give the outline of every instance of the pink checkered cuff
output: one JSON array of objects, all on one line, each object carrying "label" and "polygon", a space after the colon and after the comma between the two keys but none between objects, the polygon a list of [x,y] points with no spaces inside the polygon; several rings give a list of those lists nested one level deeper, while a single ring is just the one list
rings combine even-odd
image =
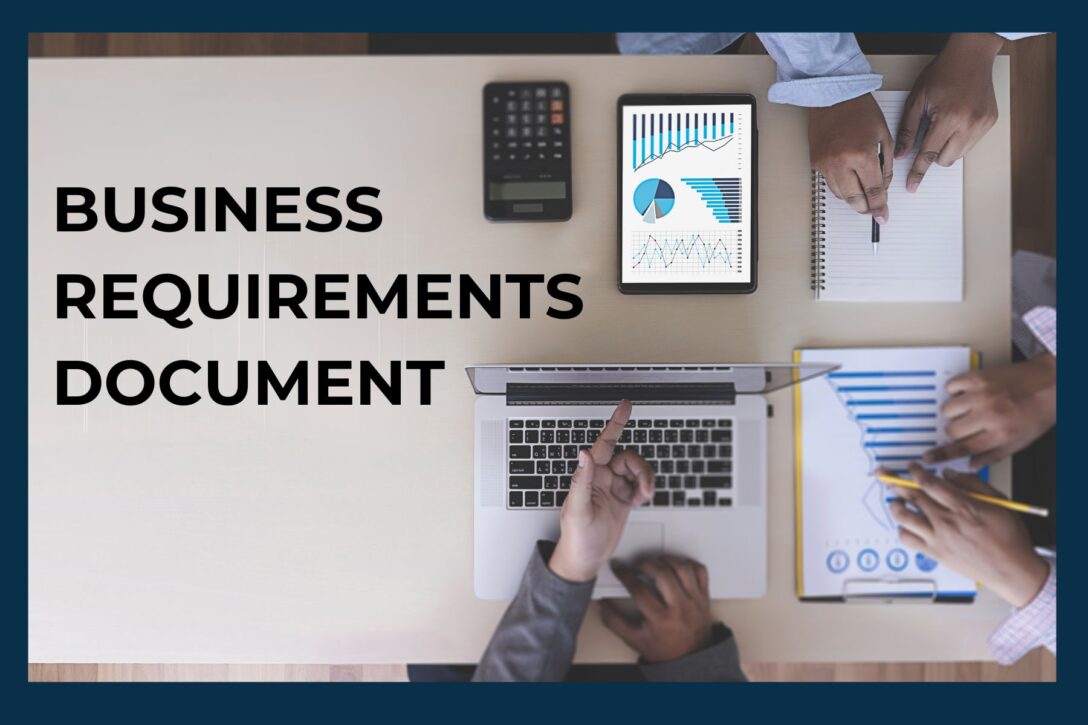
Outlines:
[{"label": "pink checkered cuff", "polygon": [[1057,585],[1056,558],[1046,555],[1050,568],[1050,573],[1045,584],[1032,602],[1008,616],[990,636],[988,643],[991,654],[996,661],[1004,665],[1010,665],[1014,663],[1034,648],[1043,646],[1056,655],[1057,605]]},{"label": "pink checkered cuff", "polygon": [[1023,316],[1023,321],[1041,344],[1045,346],[1050,353],[1056,357],[1057,351],[1056,312],[1055,308],[1044,306],[1039,306],[1032,309]]}]

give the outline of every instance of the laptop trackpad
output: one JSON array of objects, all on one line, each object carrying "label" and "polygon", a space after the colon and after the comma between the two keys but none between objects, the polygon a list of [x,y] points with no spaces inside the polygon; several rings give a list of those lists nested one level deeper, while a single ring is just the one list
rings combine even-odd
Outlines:
[{"label": "laptop trackpad", "polygon": [[[662,553],[664,540],[663,523],[628,523],[613,557],[625,563],[632,564],[644,557]],[[614,575],[607,563],[598,573],[597,591],[603,588],[623,590],[623,586]]]}]

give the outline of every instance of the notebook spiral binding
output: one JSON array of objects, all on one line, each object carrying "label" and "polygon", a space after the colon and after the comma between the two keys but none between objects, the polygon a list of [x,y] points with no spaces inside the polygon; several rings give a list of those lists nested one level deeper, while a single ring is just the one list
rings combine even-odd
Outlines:
[{"label": "notebook spiral binding", "polygon": [[818,297],[820,291],[825,289],[825,265],[826,247],[825,243],[826,187],[824,183],[822,174],[813,169],[812,174],[812,203],[811,248],[812,252],[810,269],[811,281],[811,289],[815,291]]}]

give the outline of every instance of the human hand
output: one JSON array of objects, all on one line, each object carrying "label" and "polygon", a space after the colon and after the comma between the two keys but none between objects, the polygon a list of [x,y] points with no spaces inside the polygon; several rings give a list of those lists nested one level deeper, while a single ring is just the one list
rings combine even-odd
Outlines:
[{"label": "human hand", "polygon": [[[845,201],[857,212],[873,215],[878,223],[885,223],[889,215],[886,190],[892,181],[892,138],[882,112],[871,93],[828,107],[814,107],[809,110],[809,140],[811,165],[825,177],[828,187],[835,196]],[[878,142],[886,158],[882,174],[878,157]]]},{"label": "human hand", "polygon": [[590,450],[579,451],[577,468],[572,478],[570,491],[560,512],[560,536],[549,562],[550,570],[563,579],[574,582],[585,582],[593,579],[602,565],[610,558],[619,540],[631,509],[653,498],[654,474],[649,464],[632,451],[627,450],[613,457],[613,450],[631,414],[631,403],[625,400],[620,403]]},{"label": "human hand", "polygon": [[[972,499],[967,492],[1006,498],[975,475],[944,471],[946,480],[936,477],[917,464],[911,464],[911,476],[922,487],[921,491],[903,488],[896,491],[902,498],[890,503],[890,512],[900,526],[900,540],[904,545],[921,552],[965,576],[981,583],[1013,606],[1019,608],[1031,602],[1045,583],[1049,574],[1049,565],[1034,550],[1023,522],[1013,513],[1000,507]],[[914,505],[922,514],[909,510],[904,500]]]},{"label": "human hand", "polygon": [[1056,424],[1056,358],[1047,352],[1024,362],[966,373],[950,379],[945,388],[952,395],[941,408],[942,415],[949,420],[946,431],[952,442],[926,452],[924,459],[929,464],[969,455],[971,467],[976,470],[1005,458],[1023,449]]},{"label": "human hand", "polygon": [[918,77],[904,107],[896,139],[895,159],[906,157],[918,142],[918,135],[923,119],[929,119],[930,123],[906,180],[908,192],[915,191],[934,161],[943,166],[949,166],[968,152],[996,122],[998,111],[992,79],[993,61],[1004,40],[992,33],[972,34],[953,34],[943,50]]},{"label": "human hand", "polygon": [[[631,595],[640,614],[632,618],[618,608],[612,600],[601,600],[601,614],[604,625],[620,637],[647,662],[661,662],[677,659],[703,648],[711,642],[713,625],[710,609],[707,569],[701,563],[677,557],[664,555],[645,559],[633,568],[618,564],[613,564],[613,571]],[[643,580],[643,575],[651,580],[652,585]]]}]

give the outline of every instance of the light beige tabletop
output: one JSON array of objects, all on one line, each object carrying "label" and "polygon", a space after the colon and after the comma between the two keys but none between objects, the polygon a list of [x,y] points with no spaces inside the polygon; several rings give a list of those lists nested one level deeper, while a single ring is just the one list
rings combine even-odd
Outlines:
[{"label": "light beige tabletop", "polygon": [[[30,366],[29,393],[29,661],[34,662],[232,662],[331,663],[474,661],[505,607],[475,599],[472,588],[472,393],[462,369],[467,363],[787,361],[796,346],[968,343],[991,365],[1009,358],[1010,202],[1008,62],[1001,56],[994,67],[1000,120],[965,160],[966,296],[961,304],[876,305],[816,303],[809,290],[810,181],[805,111],[765,101],[775,68],[768,57],[664,57],[564,57],[140,59],[31,60],[29,64]],[[745,91],[758,98],[760,281],[756,295],[628,297],[615,290],[615,101],[633,91]],[[585,311],[573,321],[547,318],[545,296],[536,296],[532,320],[517,319],[516,294],[504,298],[502,319],[203,320],[180,332],[156,320],[55,319],[55,275],[61,272],[151,274],[169,271],[181,274],[366,272],[384,281],[399,273],[579,273]],[[791,396],[776,392],[770,432],[770,569],[768,594],[758,601],[716,601],[714,612],[734,629],[748,661],[964,660],[986,658],[985,639],[1006,608],[987,592],[973,606],[801,604],[794,597]],[[373,360],[444,359],[448,369],[436,374],[433,406],[422,408],[410,383],[402,407],[259,405],[173,407],[154,402],[128,409],[108,401],[64,409],[55,405],[55,361],[86,358],[103,366],[131,356],[159,368],[170,360],[270,360],[281,370],[301,359]],[[245,233],[56,233],[54,188],[68,185],[103,186],[377,186],[384,224],[373,234]],[[568,223],[496,225],[483,219],[481,195],[481,88],[487,80],[566,79],[573,94],[574,215]],[[601,626],[594,607],[580,633],[580,660],[626,660],[632,654]],[[928,60],[917,56],[872,58],[888,89],[907,89]],[[1009,466],[994,466],[993,481],[1007,489]]]}]

